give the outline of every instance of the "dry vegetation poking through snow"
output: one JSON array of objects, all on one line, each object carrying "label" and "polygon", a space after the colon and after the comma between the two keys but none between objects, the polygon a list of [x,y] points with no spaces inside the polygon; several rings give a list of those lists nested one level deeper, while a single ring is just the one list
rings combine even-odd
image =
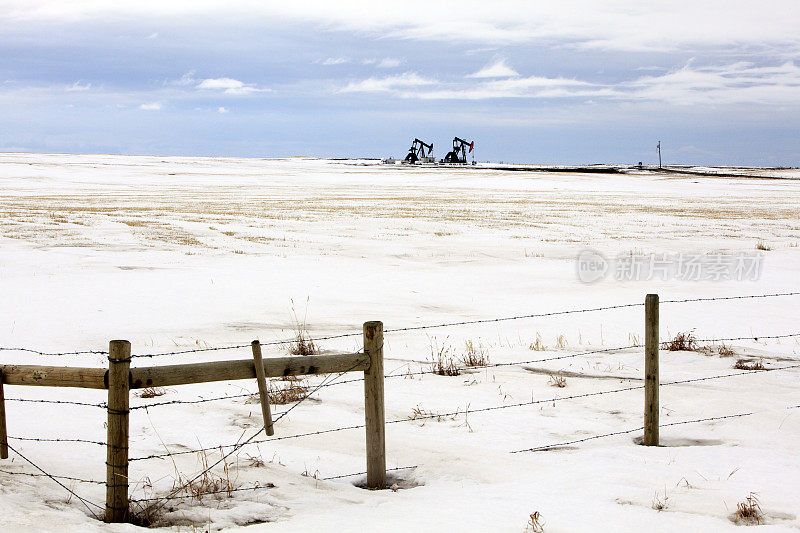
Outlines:
[{"label": "dry vegetation poking through snow", "polygon": [[[0,154],[0,292],[0,346],[31,346],[50,352],[107,348],[109,339],[128,338],[135,355],[245,345],[241,348],[133,360],[133,366],[251,359],[250,340],[261,339],[264,357],[351,353],[362,350],[362,322],[384,321],[387,461],[390,491],[364,491],[364,385],[357,374],[326,376],[270,380],[275,438],[258,437],[192,483],[156,515],[141,518],[169,530],[321,531],[335,525],[343,530],[432,531],[738,531],[738,524],[767,524],[777,532],[800,528],[799,439],[798,379],[800,359],[799,339],[762,337],[796,332],[799,297],[667,304],[665,300],[792,291],[800,278],[800,171],[772,180],[658,174],[620,175],[507,172],[483,169],[384,168],[368,162],[289,158],[284,160]],[[131,499],[162,498],[264,427],[254,382],[245,380],[142,390],[131,396]],[[104,409],[79,405],[16,401],[23,399],[102,404],[105,391],[6,386],[9,444],[50,473],[93,481],[105,479],[105,461]],[[577,281],[574,257],[588,246],[609,258],[636,253],[763,253],[763,275],[748,282],[667,279],[615,280],[614,274],[591,285]],[[12,452],[12,460],[0,461],[0,529],[119,531],[119,527],[99,524],[75,498]],[[545,313],[641,302],[651,291],[661,295],[661,447],[638,446],[642,423],[643,313],[642,306],[564,315]],[[104,355],[47,356],[3,350],[3,363],[106,367]],[[104,502],[104,485],[64,479],[65,484],[92,502]],[[536,318],[394,332],[400,328],[533,314]],[[719,374],[733,377],[665,385]]]}]

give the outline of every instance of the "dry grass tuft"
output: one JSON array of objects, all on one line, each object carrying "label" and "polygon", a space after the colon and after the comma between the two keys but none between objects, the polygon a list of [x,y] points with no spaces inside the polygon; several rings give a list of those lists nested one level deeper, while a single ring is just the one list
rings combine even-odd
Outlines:
[{"label": "dry grass tuft", "polygon": [[313,479],[319,479],[320,473],[318,469],[313,472],[310,472],[307,467],[306,467],[304,471],[300,474],[302,475],[300,476],[309,477]]},{"label": "dry grass tuft", "polygon": [[168,391],[162,387],[149,387],[143,389],[135,394],[137,397],[147,399],[157,397],[165,395]]},{"label": "dry grass tuft", "polygon": [[565,349],[569,346],[566,338],[565,335],[561,334],[557,337],[556,344],[556,348],[560,350],[564,350]]},{"label": "dry grass tuft", "polygon": [[725,344],[726,343],[722,343],[718,345],[711,345],[700,347],[698,347],[698,351],[700,351],[709,355],[718,355],[721,357],[730,357],[736,354],[732,347]]},{"label": "dry grass tuft", "polygon": [[652,509],[659,511],[665,511],[669,506],[669,498],[665,489],[663,496],[659,496],[659,493],[654,494],[652,503],[651,505]]},{"label": "dry grass tuft", "polygon": [[[291,355],[306,356],[319,354],[319,349],[310,337],[306,324],[306,316],[301,322],[298,318],[295,309],[294,303],[292,300],[292,312],[294,320],[296,335],[295,340],[289,345],[289,351]],[[306,306],[306,314],[307,312],[307,304]]]},{"label": "dry grass tuft", "polygon": [[205,496],[210,495],[216,497],[226,496],[230,498],[234,489],[239,488],[235,478],[231,477],[230,467],[231,463],[223,460],[223,474],[217,474],[208,471],[208,456],[206,451],[197,452],[204,472],[200,478],[192,481],[184,479],[183,475],[179,474],[173,485],[173,490],[180,488],[180,492],[185,492],[190,499],[200,501]]},{"label": "dry grass tuft", "polygon": [[542,533],[544,530],[544,526],[541,515],[539,511],[535,511],[529,515],[529,519],[526,525],[526,532],[530,531],[533,533]]},{"label": "dry grass tuft", "polygon": [[[202,476],[194,480],[176,471],[171,494],[180,498],[200,501],[205,497],[209,496],[219,499],[225,497],[232,498],[234,490],[239,488],[236,477],[232,475],[230,468],[234,463],[223,462],[223,474],[217,474],[208,471],[209,461],[206,450],[197,453],[203,472]],[[171,525],[164,518],[165,500],[153,500],[149,502],[139,502],[129,501],[129,510],[126,522],[142,527],[154,527]],[[148,480],[145,486],[152,488]],[[275,486],[270,483],[264,486]]]},{"label": "dry grass tuft", "polygon": [[270,404],[275,405],[281,405],[298,402],[306,398],[310,392],[310,388],[305,379],[293,376],[294,379],[290,379],[284,378],[283,386],[279,386],[274,382],[270,382],[268,394]]},{"label": "dry grass tuft", "polygon": [[[310,392],[310,388],[307,384],[307,380],[303,378],[295,376],[286,376],[277,381],[268,381],[268,400],[271,405],[283,405],[300,401],[306,398]],[[259,393],[253,393],[244,403],[260,403],[260,397]]]},{"label": "dry grass tuft", "polygon": [[[146,505],[146,502],[135,502],[129,501],[129,510],[126,522],[137,526],[147,528],[155,526],[161,523],[163,512],[160,506]],[[101,515],[101,520],[104,518]]]},{"label": "dry grass tuft", "polygon": [[749,370],[764,370],[765,368],[762,360],[746,359],[738,359],[733,367],[734,369]]},{"label": "dry grass tuft", "polygon": [[669,351],[697,351],[699,348],[696,338],[692,332],[683,332],[678,334],[672,339],[662,343],[662,348]]},{"label": "dry grass tuft", "polygon": [[316,345],[313,340],[311,340],[306,331],[299,331],[295,340],[290,346],[289,350],[292,355],[304,356],[313,355],[319,355],[319,349]]},{"label": "dry grass tuft", "polygon": [[460,370],[456,364],[451,347],[445,343],[440,348],[434,338],[431,345],[431,359],[430,364],[434,373],[443,376],[456,376],[460,375]]},{"label": "dry grass tuft", "polygon": [[452,415],[444,415],[437,412],[431,411],[425,409],[418,405],[412,409],[412,414],[409,418],[409,420],[416,420],[421,419],[425,420],[430,419],[440,422],[446,419],[455,420],[458,414]]},{"label": "dry grass tuft", "polygon": [[456,376],[460,375],[460,369],[456,365],[452,358],[441,358],[432,362],[433,369],[436,374],[443,376]]},{"label": "dry grass tuft", "polygon": [[477,348],[471,339],[465,342],[465,352],[460,359],[462,364],[467,367],[482,367],[488,365],[490,361],[485,348],[478,342]]},{"label": "dry grass tuft", "polygon": [[758,525],[762,523],[764,519],[764,514],[760,506],[760,502],[757,498],[755,493],[751,492],[745,499],[744,501],[737,504],[737,509],[732,518],[733,521],[738,524],[749,525]]},{"label": "dry grass tuft", "polygon": [[537,333],[535,342],[534,342],[529,345],[529,349],[533,351],[543,351],[547,350],[547,347],[542,343],[541,334]]},{"label": "dry grass tuft", "polygon": [[257,468],[266,466],[264,461],[261,457],[257,457],[249,455],[248,455],[246,459],[248,462],[248,466],[250,467]]},{"label": "dry grass tuft", "polygon": [[755,246],[756,250],[767,251],[771,251],[772,249],[773,248],[763,241],[758,241]]},{"label": "dry grass tuft", "polygon": [[565,377],[561,375],[557,374],[550,374],[550,378],[548,382],[549,385],[560,388],[564,388],[568,385]]},{"label": "dry grass tuft", "polygon": [[722,343],[717,349],[718,354],[723,357],[729,357],[735,355],[735,354],[734,350],[730,347]]}]

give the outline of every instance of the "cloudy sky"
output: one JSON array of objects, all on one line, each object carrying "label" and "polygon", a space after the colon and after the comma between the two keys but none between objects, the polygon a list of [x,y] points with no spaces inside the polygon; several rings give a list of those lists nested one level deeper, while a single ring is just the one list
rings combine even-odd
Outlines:
[{"label": "cloudy sky", "polygon": [[477,160],[547,163],[654,162],[656,142],[661,139],[665,161],[675,163],[800,165],[800,2],[793,0],[594,1],[586,0],[479,2],[398,1],[394,2],[320,1],[78,1],[0,0],[0,151],[246,156],[310,155],[356,157],[403,156],[414,136],[433,142],[441,158],[454,135],[475,140]]}]

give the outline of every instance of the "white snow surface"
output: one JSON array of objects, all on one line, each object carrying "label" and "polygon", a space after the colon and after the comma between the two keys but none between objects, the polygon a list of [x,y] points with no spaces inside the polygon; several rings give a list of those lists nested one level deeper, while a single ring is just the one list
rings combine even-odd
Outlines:
[{"label": "white snow surface", "polygon": [[[45,351],[106,350],[110,339],[129,339],[135,355],[293,338],[296,316],[314,337],[359,332],[364,321],[381,320],[388,329],[643,302],[646,293],[658,293],[662,300],[800,291],[800,183],[793,180],[654,174],[621,175],[520,172],[481,169],[387,167],[368,162],[302,158],[252,159],[33,154],[0,154],[0,290],[0,345]],[[271,483],[276,487],[173,501],[161,518],[164,529],[190,531],[525,531],[531,513],[539,512],[546,531],[733,531],[736,505],[754,492],[764,513],[764,531],[796,531],[800,525],[800,419],[799,368],[661,387],[661,424],[750,412],[749,416],[661,428],[662,447],[638,446],[635,431],[538,452],[508,453],[641,427],[644,401],[642,389],[564,400],[556,398],[642,385],[643,349],[634,348],[542,362],[470,370],[452,377],[427,374],[386,380],[386,419],[409,419],[415,410],[459,415],[387,425],[387,467],[416,467],[391,472],[395,490],[369,491],[357,487],[364,475],[328,480],[316,479],[364,471],[364,428],[248,445],[228,458],[228,476],[236,488]],[[459,358],[470,341],[496,363],[536,360],[643,343],[643,306],[611,310],[392,333],[385,338],[386,373],[428,370],[432,352],[442,349]],[[131,411],[131,457],[232,444],[250,437],[262,424],[260,407],[241,398],[152,408]],[[587,247],[612,257],[621,252],[752,252],[764,242],[763,272],[757,281],[606,280],[587,285],[576,278],[575,257]],[[4,531],[135,531],[130,524],[104,524],[51,479],[14,474],[39,472],[13,452],[0,463],[0,528]],[[800,296],[661,305],[661,338],[690,330],[699,338],[756,337],[800,332]],[[8,432],[12,437],[105,440],[105,411],[100,408],[12,401],[16,398],[101,403],[104,390],[5,386]],[[732,373],[737,358],[760,358],[768,369],[800,364],[798,338],[729,341],[734,357],[705,352],[661,352],[661,382]],[[321,389],[276,423],[276,437],[363,424],[363,383],[357,381]],[[101,481],[105,479],[105,448],[94,444],[9,440],[14,448],[51,474]],[[202,470],[202,456],[190,454],[131,462],[131,498],[156,498]],[[256,383],[244,380],[167,388],[163,397],[131,399],[133,406],[257,392]],[[0,351],[2,363],[105,367],[103,355],[45,356],[19,351]],[[133,366],[250,358],[249,348],[134,360]],[[104,485],[64,481],[79,496],[103,505]],[[361,349],[360,336],[318,342],[324,354]],[[545,403],[464,414],[466,410],[552,399]],[[264,346],[265,357],[288,355],[285,345]],[[550,372],[566,375],[565,388],[553,387]],[[800,178],[800,171],[781,170],[787,178]],[[214,463],[221,453],[211,450],[205,460]],[[291,406],[272,406],[278,416]],[[531,350],[538,337],[544,350]]]}]

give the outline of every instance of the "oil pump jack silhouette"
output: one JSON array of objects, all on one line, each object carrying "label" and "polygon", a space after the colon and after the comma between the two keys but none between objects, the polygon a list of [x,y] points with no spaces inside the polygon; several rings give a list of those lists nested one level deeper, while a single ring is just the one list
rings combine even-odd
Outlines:
[{"label": "oil pump jack silhouette", "polygon": [[453,140],[453,150],[447,153],[441,162],[446,163],[452,163],[467,164],[467,153],[471,153],[474,148],[474,141],[469,142],[456,136]]},{"label": "oil pump jack silhouette", "polygon": [[[413,141],[408,153],[403,161],[406,163],[413,164],[419,162],[426,162],[426,160],[434,161],[432,155],[433,143],[427,144],[416,137]],[[425,153],[427,148],[427,154]]]}]

